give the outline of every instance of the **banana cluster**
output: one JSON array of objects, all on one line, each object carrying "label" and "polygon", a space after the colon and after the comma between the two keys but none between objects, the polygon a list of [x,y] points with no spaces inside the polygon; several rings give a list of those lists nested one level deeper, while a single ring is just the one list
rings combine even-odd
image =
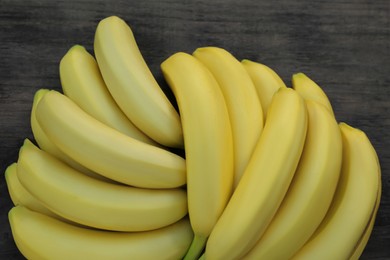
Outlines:
[{"label": "banana cluster", "polygon": [[363,131],[336,120],[330,101],[322,89],[302,72],[292,75],[292,88],[287,87],[275,71],[263,64],[248,60],[238,61],[229,51],[216,47],[197,48],[192,54],[177,52],[161,63],[162,73],[177,102],[178,112],[156,81],[142,56],[130,27],[120,18],[114,16],[103,19],[97,26],[94,43],[94,56],[79,44],[70,48],[59,64],[62,92],[46,89],[37,90],[32,103],[31,124],[34,140],[26,139],[20,149],[18,160],[7,168],[5,175],[10,196],[15,206],[9,211],[9,220],[15,242],[21,253],[28,259],[198,259],[215,260],[238,259],[268,260],[299,259],[358,259],[364,250],[373,228],[381,197],[381,173],[377,154]]}]

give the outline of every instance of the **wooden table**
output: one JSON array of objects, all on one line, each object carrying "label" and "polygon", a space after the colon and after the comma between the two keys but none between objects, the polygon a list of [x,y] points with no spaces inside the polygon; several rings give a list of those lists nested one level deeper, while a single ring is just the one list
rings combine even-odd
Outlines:
[{"label": "wooden table", "polygon": [[[25,137],[33,139],[29,119],[33,95],[40,88],[60,89],[58,70],[59,60],[73,44],[80,44],[92,51],[94,33],[98,20],[111,15],[118,15],[130,24],[143,54],[152,71],[159,81],[163,81],[159,67],[160,63],[170,55],[178,51],[192,52],[195,48],[208,45],[223,47],[231,52],[239,59],[247,58],[264,63],[277,71],[289,86],[292,73],[304,72],[321,85],[331,100],[338,120],[346,122],[365,131],[371,140],[378,153],[382,168],[383,193],[382,200],[373,234],[363,255],[362,259],[390,259],[390,75],[390,2],[385,0],[308,1],[304,0],[288,1],[243,0],[239,1],[224,0],[208,1],[204,0],[190,1],[176,0],[128,1],[74,1],[52,1],[46,0],[22,1],[0,0],[0,172],[4,172],[6,166],[17,160],[18,150]],[[22,259],[14,244],[7,218],[7,212],[12,206],[3,175],[0,182],[0,259]]]}]

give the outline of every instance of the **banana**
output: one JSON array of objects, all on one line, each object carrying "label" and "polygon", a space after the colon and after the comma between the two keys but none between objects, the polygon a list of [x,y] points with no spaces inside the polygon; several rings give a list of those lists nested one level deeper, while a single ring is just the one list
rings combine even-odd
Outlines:
[{"label": "banana", "polygon": [[296,254],[292,259],[347,259],[353,255],[354,250],[360,239],[369,221],[375,206],[380,183],[379,176],[380,168],[376,152],[364,132],[345,123],[340,123],[339,125],[342,136],[343,144],[343,160],[340,179],[330,209],[321,224],[313,235],[309,240]]},{"label": "banana", "polygon": [[72,167],[81,172],[91,177],[109,182],[113,182],[113,181],[101,175],[97,174],[89,169],[83,166],[68,156],[63,152],[49,139],[40,126],[37,120],[36,115],[36,109],[39,102],[45,94],[49,92],[49,89],[39,89],[34,96],[33,102],[30,119],[31,127],[35,141],[36,141],[41,149],[51,154]]},{"label": "banana", "polygon": [[204,47],[196,49],[193,55],[205,65],[211,72],[219,84],[225,99],[232,127],[234,154],[234,187],[236,187],[244,171],[263,128],[263,115],[262,108],[256,90],[252,81],[248,74],[239,61],[231,54],[225,50],[217,47]]},{"label": "banana", "polygon": [[304,144],[307,127],[307,113],[304,100],[293,89],[281,88],[275,94],[268,112],[267,120],[262,133],[242,178],[225,209],[211,233],[206,246],[205,259],[238,259],[244,256],[256,243],[272,220],[288,189],[299,161]]},{"label": "banana", "polygon": [[9,193],[12,201],[15,206],[20,205],[24,206],[33,211],[38,212],[43,214],[60,220],[69,223],[76,225],[81,226],[80,224],[73,222],[60,216],[56,214],[52,211],[47,208],[41,201],[36,198],[28,191],[24,187],[20,182],[17,176],[17,163],[13,163],[6,169],[5,176]]},{"label": "banana", "polygon": [[340,173],[342,154],[342,143],[340,131],[337,122],[324,106],[313,101],[306,101],[308,113],[308,128],[303,152],[299,163],[288,191],[282,203],[273,219],[263,235],[257,243],[244,258],[248,260],[269,259],[289,259],[301,248],[314,232],[320,224],[326,213],[331,203],[336,188]]},{"label": "banana", "polygon": [[102,259],[114,259],[118,260],[123,259],[164,259],[168,260],[175,259],[181,259],[185,253],[190,243],[193,236],[189,222],[187,217],[169,226],[157,230],[142,232],[116,232],[88,229],[71,225],[42,214],[32,211],[22,206],[15,206],[9,212],[9,219],[13,236],[16,244],[23,255],[27,258],[32,260],[39,259],[55,259],[59,260],[80,259],[92,259],[97,260]]},{"label": "banana", "polygon": [[303,73],[297,73],[292,75],[292,86],[304,99],[308,99],[313,100],[325,106],[333,115],[334,117],[334,113],[330,102],[327,96],[320,86],[311,79],[308,76]]},{"label": "banana", "polygon": [[17,176],[17,163],[13,163],[8,166],[5,172],[5,177],[9,193],[12,201],[14,205],[22,205],[34,211],[39,212],[46,215],[54,217],[56,215],[52,211],[48,210],[41,202],[30,194],[23,186],[20,182]]},{"label": "banana", "polygon": [[17,175],[22,185],[34,196],[53,212],[65,218],[80,224],[101,229],[120,231],[142,231],[160,228],[176,222],[187,214],[186,192],[182,189],[166,189],[162,190],[152,189],[143,189],[122,185],[112,184],[97,180],[81,174],[42,150],[26,139],[20,151],[17,167]]},{"label": "banana", "polygon": [[374,210],[373,211],[368,224],[364,232],[355,248],[354,252],[350,258],[348,259],[353,260],[358,260],[362,254],[367,244],[372,232],[375,222],[377,214],[380,204],[382,190],[381,183],[381,179],[380,181],[381,176],[378,176],[380,182],[377,196]]},{"label": "banana", "polygon": [[233,186],[233,145],[231,129],[228,112],[223,95],[214,77],[204,65],[191,55],[179,52],[171,56],[161,64],[163,74],[168,84],[171,88],[177,100],[183,127],[186,157],[188,206],[190,222],[195,235],[193,241],[185,259],[197,259],[202,250],[211,231],[226,205],[231,195]]},{"label": "banana", "polygon": [[241,62],[247,71],[251,78],[257,91],[258,96],[262,107],[264,121],[267,115],[268,109],[272,101],[272,97],[279,88],[286,88],[286,85],[276,72],[267,66],[260,63],[245,59],[241,61]]},{"label": "banana", "polygon": [[40,89],[35,92],[30,116],[30,121],[31,127],[34,137],[40,148],[52,154],[57,157],[62,159],[63,155],[65,156],[48,138],[39,125],[39,124],[36,118],[36,108],[39,102],[45,94],[49,92],[51,90],[47,89]]},{"label": "banana", "polygon": [[47,135],[55,144],[61,150],[74,160],[86,167],[102,175],[115,181],[134,186],[148,188],[172,188],[182,186],[186,183],[185,165],[185,161],[182,157],[158,147],[142,142],[121,133],[107,126],[86,113],[67,97],[56,91],[52,90],[46,94],[39,103],[36,111],[36,115],[39,124]]},{"label": "banana", "polygon": [[94,47],[95,55],[104,80],[112,96],[122,110],[131,121],[144,133],[156,141],[166,146],[179,148],[183,147],[183,135],[179,115],[156,81],[144,60],[135,40],[130,27],[121,19],[115,16],[111,16],[100,21],[97,27],[95,36]]},{"label": "banana", "polygon": [[60,78],[62,87],[64,94],[72,100],[85,111],[103,123],[129,136],[141,141],[151,144],[157,144],[138,129],[126,116],[120,109],[113,99],[104,82],[95,59],[85,48],[79,45],[76,45],[69,49],[61,60],[60,65]]}]

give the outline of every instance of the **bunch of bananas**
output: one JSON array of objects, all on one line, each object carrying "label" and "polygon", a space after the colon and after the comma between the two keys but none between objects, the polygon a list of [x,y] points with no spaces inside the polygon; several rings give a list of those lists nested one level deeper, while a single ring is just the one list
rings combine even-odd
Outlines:
[{"label": "bunch of bananas", "polygon": [[70,48],[60,63],[60,77],[63,93],[43,88],[36,92],[31,111],[31,126],[35,141],[25,140],[20,150],[18,160],[7,168],[5,175],[10,195],[15,205],[8,214],[14,240],[21,253],[29,259],[204,259],[208,260],[245,259],[358,259],[370,237],[381,198],[380,165],[375,151],[364,132],[336,120],[329,100],[321,88],[303,73],[294,74],[290,89],[271,68],[257,62],[246,60],[239,61],[226,50],[216,47],[198,48],[192,55],[180,52],[172,55],[161,64],[163,74],[176,99],[180,116],[155,80],[140,52],[130,28],[122,19],[114,16],[99,21],[94,40],[94,57],[79,45]]}]

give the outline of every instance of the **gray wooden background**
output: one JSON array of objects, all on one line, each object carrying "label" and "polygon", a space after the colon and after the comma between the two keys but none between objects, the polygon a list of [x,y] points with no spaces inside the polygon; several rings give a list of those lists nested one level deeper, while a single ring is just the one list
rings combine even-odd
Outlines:
[{"label": "gray wooden background", "polygon": [[180,51],[191,52],[197,47],[212,45],[226,48],[239,59],[247,58],[264,63],[277,71],[289,86],[292,73],[304,72],[321,85],[331,100],[338,120],[346,122],[365,131],[377,150],[382,167],[383,189],[382,200],[373,234],[361,259],[390,259],[390,101],[390,54],[390,0],[371,1],[367,0],[322,1],[297,0],[293,1],[238,0],[204,0],[102,1],[82,0],[56,1],[42,0],[28,1],[0,0],[0,259],[22,259],[13,242],[6,213],[12,207],[3,175],[6,166],[17,160],[18,150],[25,137],[33,139],[29,123],[29,116],[34,92],[40,88],[50,88],[60,90],[58,67],[60,59],[73,44],[80,44],[92,51],[94,32],[98,21],[107,16],[118,15],[127,21],[132,28],[144,57],[159,82],[163,82],[159,66],[162,61],[175,52]]}]

